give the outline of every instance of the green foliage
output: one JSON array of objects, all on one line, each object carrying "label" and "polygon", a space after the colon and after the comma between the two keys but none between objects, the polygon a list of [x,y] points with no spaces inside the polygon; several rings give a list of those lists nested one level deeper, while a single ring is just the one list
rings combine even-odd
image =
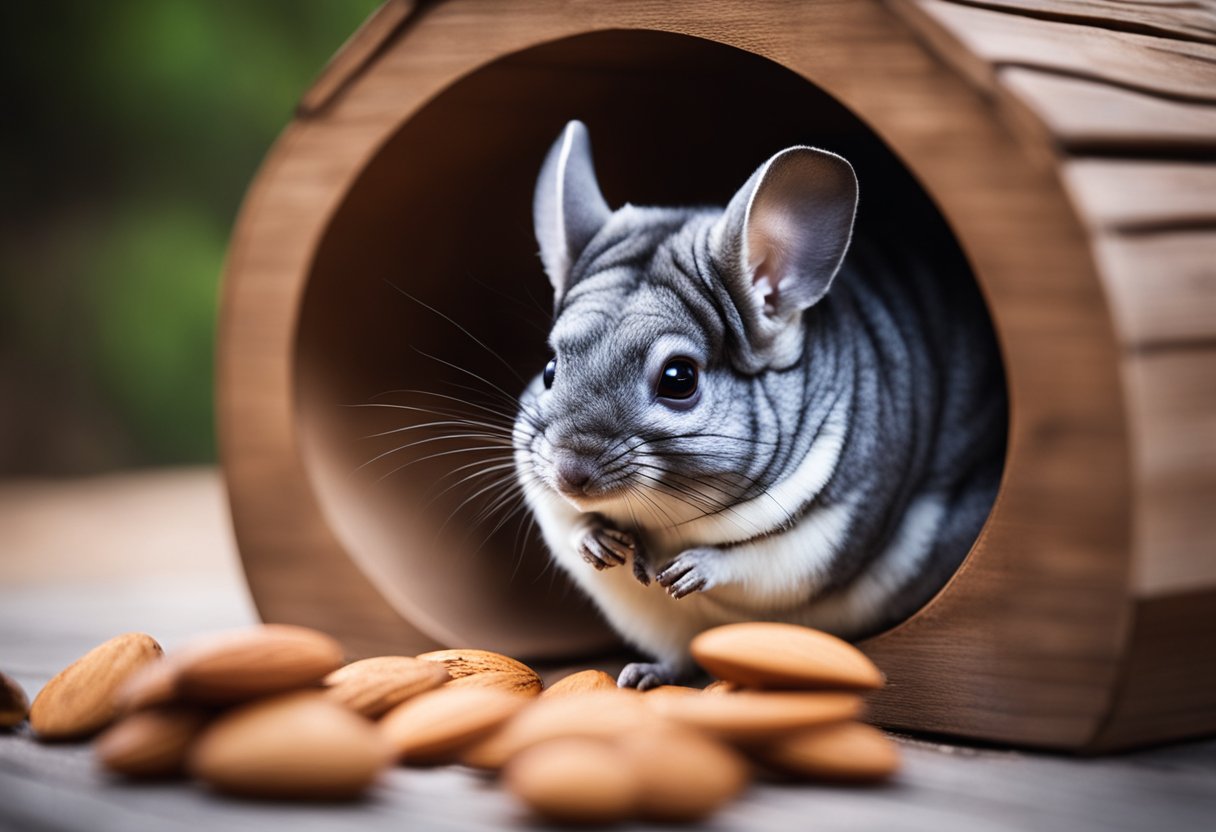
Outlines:
[{"label": "green foliage", "polygon": [[[374,0],[134,0],[100,3],[79,1],[0,4],[0,67],[9,88],[0,169],[5,220],[0,230],[0,395],[13,401],[33,394],[18,383],[33,376],[44,382],[39,391],[60,391],[84,434],[119,453],[93,455],[105,464],[186,462],[213,459],[211,402],[216,300],[227,238],[244,190],[276,134],[289,122],[295,102],[326,61],[378,3]],[[48,449],[42,468],[71,470]],[[38,436],[38,424],[16,425],[21,436]],[[26,450],[24,467],[39,469],[39,455]],[[5,375],[4,367],[19,364],[22,371]],[[0,470],[7,459],[0,436]]]}]

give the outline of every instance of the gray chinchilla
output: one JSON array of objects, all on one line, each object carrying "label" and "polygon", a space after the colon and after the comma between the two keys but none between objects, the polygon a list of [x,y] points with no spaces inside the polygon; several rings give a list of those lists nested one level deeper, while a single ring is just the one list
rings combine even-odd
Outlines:
[{"label": "gray chinchilla", "polygon": [[626,666],[619,683],[643,688],[675,681],[691,670],[687,649],[692,636],[713,625],[744,620],[788,621],[858,639],[896,623],[924,604],[952,574],[977,536],[994,500],[1003,461],[1007,412],[1000,358],[979,297],[943,291],[924,257],[853,233],[859,187],[851,164],[832,152],[801,146],[781,150],[755,172],[724,209],[609,206],[598,189],[586,126],[571,121],[549,153],[536,186],[533,215],[543,263],[556,295],[550,342],[554,357],[523,393],[514,432],[516,472],[551,553],[624,638],[657,660]]}]

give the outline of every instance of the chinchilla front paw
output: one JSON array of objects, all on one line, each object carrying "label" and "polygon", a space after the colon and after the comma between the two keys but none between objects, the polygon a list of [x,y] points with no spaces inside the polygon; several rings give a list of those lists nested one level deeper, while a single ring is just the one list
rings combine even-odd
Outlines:
[{"label": "chinchilla front paw", "polygon": [[580,556],[598,570],[624,564],[629,557],[635,557],[635,575],[636,573],[636,561],[641,559],[641,548],[636,534],[616,527],[608,519],[598,515],[593,515],[577,544]]},{"label": "chinchilla front paw", "polygon": [[657,581],[675,599],[683,598],[694,592],[702,592],[710,589],[717,585],[716,569],[721,555],[720,550],[709,548],[694,548],[681,553],[657,574]]},{"label": "chinchilla front paw", "polygon": [[678,666],[665,662],[633,662],[624,667],[618,677],[618,686],[625,688],[635,688],[642,691],[679,682],[682,675]]}]

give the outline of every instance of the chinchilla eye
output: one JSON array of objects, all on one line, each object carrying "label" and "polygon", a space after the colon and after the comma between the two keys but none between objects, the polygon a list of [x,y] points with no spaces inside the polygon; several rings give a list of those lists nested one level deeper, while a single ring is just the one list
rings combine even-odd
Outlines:
[{"label": "chinchilla eye", "polygon": [[553,357],[546,365],[543,374],[543,382],[546,389],[550,389],[554,381],[557,363],[556,357]]},{"label": "chinchilla eye", "polygon": [[673,358],[666,363],[660,376],[657,389],[658,396],[670,399],[687,399],[697,391],[698,375],[696,367],[688,358]]}]

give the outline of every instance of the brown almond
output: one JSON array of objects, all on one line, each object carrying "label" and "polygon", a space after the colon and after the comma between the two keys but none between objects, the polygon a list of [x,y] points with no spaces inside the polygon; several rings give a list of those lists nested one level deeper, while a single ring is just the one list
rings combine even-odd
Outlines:
[{"label": "brown almond", "polygon": [[643,696],[643,702],[658,713],[676,722],[705,731],[729,741],[747,741],[770,738],[788,732],[852,719],[860,713],[863,704],[858,696],[844,693],[774,692],[745,691],[729,695]]},{"label": "brown almond", "polygon": [[703,690],[704,693],[712,693],[716,694],[737,692],[744,689],[742,686],[736,683],[723,680],[717,680],[707,685]]},{"label": "brown almond", "polygon": [[491,733],[532,701],[530,697],[522,696],[491,687],[454,688],[445,686],[413,698],[387,713],[380,722],[379,727],[402,761],[411,764],[431,765],[450,762],[465,748]]},{"label": "brown almond", "polygon": [[212,723],[197,741],[188,761],[191,774],[219,791],[251,797],[333,800],[356,798],[367,790],[391,761],[392,751],[371,722],[315,692],[307,691],[279,695],[237,707]]},{"label": "brown almond", "polygon": [[620,737],[619,744],[638,777],[640,788],[637,811],[642,818],[662,822],[691,822],[707,817],[739,794],[750,780],[750,766],[736,751],[700,732],[675,726],[630,732]]},{"label": "brown almond", "polygon": [[690,649],[693,656],[702,667],[718,678],[755,688],[810,689],[831,688],[836,689],[867,690],[881,687],[885,680],[878,668],[854,646],[830,634],[801,626],[771,622],[746,622],[717,627],[701,633],[692,640]]},{"label": "brown almond", "polygon": [[31,727],[40,739],[59,740],[84,738],[96,733],[112,721],[118,713],[116,694],[121,685],[140,667],[160,659],[163,650],[155,640],[143,633],[127,633],[109,640],[90,651],[51,679],[38,694],[31,706],[29,716]]},{"label": "brown almond", "polygon": [[532,697],[539,695],[542,691],[539,678],[535,673],[523,674],[513,671],[503,671],[472,674],[452,680],[445,686],[456,689],[477,687],[484,688],[493,688],[520,695]]},{"label": "brown almond", "polygon": [[677,685],[661,685],[649,689],[644,692],[644,696],[649,698],[665,696],[678,696],[702,693],[699,689],[687,686]]},{"label": "brown almond", "polygon": [[418,659],[443,663],[454,682],[471,675],[487,673],[515,673],[519,678],[517,686],[522,693],[527,689],[534,689],[535,693],[539,693],[543,686],[539,676],[533,669],[513,658],[494,652],[469,648],[434,651],[417,656]]},{"label": "brown almond", "polygon": [[183,774],[187,757],[193,742],[211,716],[206,711],[176,707],[163,707],[143,710],[131,714],[109,728],[99,737],[94,747],[94,753],[103,766],[116,773],[133,778],[154,778],[173,777]]},{"label": "brown almond", "polygon": [[375,719],[414,696],[442,685],[451,678],[442,664],[401,656],[381,656],[354,662],[334,671],[324,678],[323,683],[329,698],[371,719]]},{"label": "brown almond", "polygon": [[897,746],[881,731],[871,726],[855,722],[846,722],[797,733],[754,748],[756,758],[780,771],[803,778],[850,782],[872,782],[887,779],[897,772],[900,766],[900,756]]},{"label": "brown almond", "polygon": [[610,690],[618,688],[614,678],[605,672],[593,669],[573,673],[564,677],[544,690],[542,696],[547,697],[560,696],[573,693],[580,693],[595,690]]},{"label": "brown almond", "polygon": [[231,704],[316,684],[328,674],[342,666],[343,652],[339,643],[328,635],[312,629],[290,625],[271,624],[260,627],[212,635],[192,643],[170,657],[176,670],[176,690],[181,700],[192,704],[215,705]]},{"label": "brown almond", "polygon": [[13,679],[4,673],[0,673],[0,729],[13,728],[26,719],[29,709],[28,699],[22,687]]},{"label": "brown almond", "polygon": [[565,824],[609,824],[626,820],[633,815],[638,800],[639,782],[621,751],[605,741],[568,737],[551,740],[530,749],[512,760],[505,772],[505,783],[508,789],[544,820]]},{"label": "brown almond", "polygon": [[559,737],[580,737],[596,739],[612,739],[624,732],[661,722],[654,712],[642,704],[642,695],[635,692],[619,689],[593,691],[549,698],[541,697],[488,737],[465,750],[460,756],[461,762],[472,767],[491,770],[499,769],[513,756],[534,745]]},{"label": "brown almond", "polygon": [[139,710],[173,703],[178,699],[177,684],[177,667],[171,656],[166,656],[159,660],[144,665],[134,672],[119,688],[116,694],[116,703],[121,713],[129,713]]}]

